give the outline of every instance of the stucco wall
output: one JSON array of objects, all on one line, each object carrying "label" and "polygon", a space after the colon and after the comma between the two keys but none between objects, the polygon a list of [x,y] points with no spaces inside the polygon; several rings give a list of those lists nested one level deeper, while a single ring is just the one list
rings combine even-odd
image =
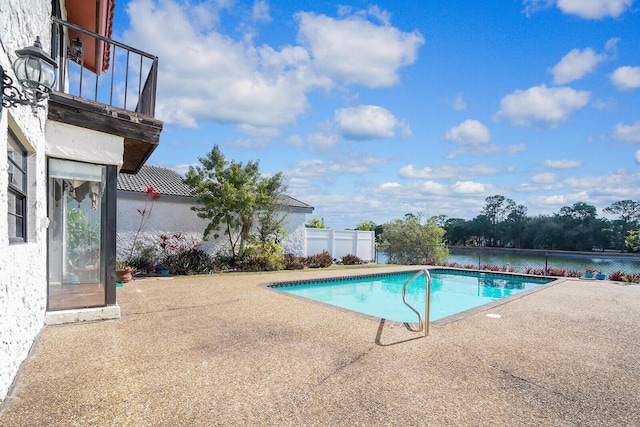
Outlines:
[{"label": "stucco wall", "polygon": [[[29,154],[28,167],[28,234],[26,243],[9,245],[8,234],[7,156],[0,156],[0,351],[0,401],[4,400],[21,363],[27,356],[34,341],[44,324],[46,305],[46,180],[45,174],[44,133],[46,110],[40,110],[35,117],[30,107],[19,106],[10,109],[4,108],[0,117],[0,153],[5,153],[7,148],[7,130],[9,125]],[[37,35],[41,37],[43,48],[49,51],[51,1],[15,0],[0,1],[0,64],[16,82],[11,66],[16,57],[14,51],[33,44]]]},{"label": "stucco wall", "polygon": [[[190,209],[190,204],[183,199],[167,196],[162,196],[152,205],[149,198],[146,204],[144,199],[130,198],[119,192],[117,214],[117,259],[126,259],[130,252],[142,217],[138,211],[147,211],[145,215],[147,219],[142,230],[139,234],[137,240],[146,246],[152,246],[159,248],[159,235],[164,234],[170,235],[179,233],[188,240],[201,243],[201,248],[213,255],[227,247],[227,242],[222,232],[219,239],[214,239],[212,234],[207,242],[202,241],[203,232],[206,227],[206,221],[198,218],[196,213]],[[287,235],[283,243],[286,252],[302,256],[304,249],[304,233],[305,213],[292,213],[288,215],[285,227],[287,231]]]},{"label": "stucco wall", "polygon": [[305,240],[306,236],[305,232],[306,214],[302,213],[295,213],[288,215],[285,227],[287,231],[283,244],[286,253],[290,253],[299,256],[305,256]]}]

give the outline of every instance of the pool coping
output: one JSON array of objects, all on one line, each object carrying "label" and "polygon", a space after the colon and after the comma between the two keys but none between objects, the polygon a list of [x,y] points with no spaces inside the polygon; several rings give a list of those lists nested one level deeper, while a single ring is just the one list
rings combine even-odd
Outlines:
[{"label": "pool coping", "polygon": [[520,277],[543,279],[552,279],[549,283],[543,284],[507,297],[502,298],[428,323],[432,326],[443,326],[494,308],[531,294],[565,282],[572,278],[565,277],[543,276],[518,273],[478,270],[433,266],[398,272],[375,273],[358,275],[353,275],[307,279],[291,281],[261,283],[259,287],[295,298],[347,313],[376,322],[385,321],[385,325],[396,326],[402,326],[409,329],[418,328],[419,322],[404,322],[386,319],[330,304],[280,290],[277,288],[330,281],[353,280],[370,277],[381,277],[406,273],[416,273],[424,269],[431,271],[448,271],[491,274],[495,276]]}]

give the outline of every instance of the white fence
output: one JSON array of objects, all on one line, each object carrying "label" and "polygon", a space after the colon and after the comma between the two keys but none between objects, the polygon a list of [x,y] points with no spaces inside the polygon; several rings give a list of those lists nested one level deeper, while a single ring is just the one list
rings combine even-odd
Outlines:
[{"label": "white fence", "polygon": [[306,228],[305,249],[305,256],[307,256],[321,253],[325,250],[329,252],[334,259],[339,259],[344,255],[352,254],[365,261],[375,261],[375,233],[372,231],[363,231],[341,230],[322,229]]}]

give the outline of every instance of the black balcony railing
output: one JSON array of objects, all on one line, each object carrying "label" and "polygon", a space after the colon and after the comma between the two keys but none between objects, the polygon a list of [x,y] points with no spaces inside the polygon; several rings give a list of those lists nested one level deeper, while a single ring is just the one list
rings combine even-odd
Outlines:
[{"label": "black balcony railing", "polygon": [[58,63],[57,91],[98,103],[154,117],[155,109],[158,58],[157,57],[85,29],[79,26],[54,17],[52,31],[52,56]]}]

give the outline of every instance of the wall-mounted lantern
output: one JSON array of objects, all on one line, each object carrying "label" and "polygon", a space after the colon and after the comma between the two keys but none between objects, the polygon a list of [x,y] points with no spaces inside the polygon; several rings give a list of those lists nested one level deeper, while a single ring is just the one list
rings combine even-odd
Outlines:
[{"label": "wall-mounted lantern", "polygon": [[19,105],[30,105],[35,113],[39,107],[44,107],[40,102],[48,98],[49,93],[54,86],[56,81],[56,75],[57,63],[42,49],[40,38],[37,37],[34,45],[14,52],[19,56],[13,63],[13,69],[18,80],[24,88],[22,92],[15,86],[11,78],[0,65],[0,96],[3,100],[0,104],[0,113],[3,107],[9,108]]}]

